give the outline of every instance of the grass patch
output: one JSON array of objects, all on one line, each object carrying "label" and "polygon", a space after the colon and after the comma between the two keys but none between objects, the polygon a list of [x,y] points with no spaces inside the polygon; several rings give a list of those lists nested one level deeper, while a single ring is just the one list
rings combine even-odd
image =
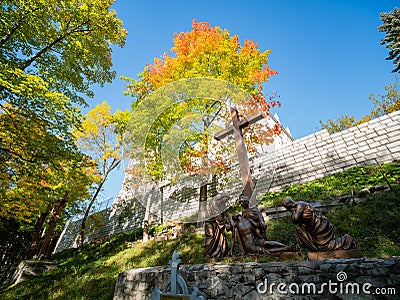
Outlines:
[{"label": "grass patch", "polygon": [[381,165],[371,165],[353,168],[327,176],[323,178],[309,182],[287,186],[280,192],[271,192],[267,193],[261,198],[260,203],[268,207],[277,207],[282,206],[282,200],[286,197],[290,197],[296,201],[302,200],[313,201],[319,200],[329,202],[336,198],[338,195],[349,194],[356,192],[364,188],[381,185],[394,184],[400,177],[400,161],[394,161],[394,162]]},{"label": "grass patch", "polygon": [[202,263],[204,255],[203,251],[204,237],[195,233],[184,235],[177,239],[166,241],[151,241],[144,243],[133,240],[134,234],[122,234],[100,244],[85,246],[83,250],[69,249],[53,255],[52,259],[60,265],[58,269],[43,274],[35,278],[20,283],[11,287],[3,287],[0,292],[2,299],[97,299],[112,299],[117,277],[123,270],[153,266],[167,266],[173,252],[177,249],[184,263],[189,264]]}]

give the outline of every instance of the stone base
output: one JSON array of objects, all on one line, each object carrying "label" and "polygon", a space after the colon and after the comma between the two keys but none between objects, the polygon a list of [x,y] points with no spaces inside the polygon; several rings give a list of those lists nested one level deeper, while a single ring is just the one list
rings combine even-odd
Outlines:
[{"label": "stone base", "polygon": [[308,252],[308,258],[311,260],[324,260],[328,259],[347,258],[361,258],[362,254],[360,250],[358,249],[350,249],[348,250],[338,250],[322,252]]},{"label": "stone base", "polygon": [[254,254],[242,255],[232,256],[220,258],[205,258],[205,262],[210,263],[225,261],[234,262],[243,262],[247,260],[252,260],[256,262],[263,259],[274,261],[301,261],[308,260],[307,253],[297,252],[279,252],[281,253],[261,254]]},{"label": "stone base", "polygon": [[180,295],[169,295],[165,294],[160,296],[160,300],[190,300],[190,296]]}]

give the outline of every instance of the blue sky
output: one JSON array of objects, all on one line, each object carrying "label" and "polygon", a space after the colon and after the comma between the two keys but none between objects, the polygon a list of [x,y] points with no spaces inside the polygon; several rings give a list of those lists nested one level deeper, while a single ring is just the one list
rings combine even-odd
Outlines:
[{"label": "blue sky", "polygon": [[[258,1],[179,1],[145,1],[117,0],[113,6],[128,32],[125,48],[114,48],[112,59],[117,76],[113,83],[94,88],[96,98],[88,100],[90,108],[105,100],[115,109],[129,109],[132,98],[122,95],[127,82],[118,78],[122,75],[137,78],[137,74],[142,71],[146,63],[152,63],[154,57],[159,57],[171,48],[174,32],[191,31],[192,19],[209,22],[213,26],[219,26],[239,36],[241,43],[245,39],[251,39],[258,43],[260,50],[272,49],[268,64],[279,73],[270,79],[263,90],[267,93],[275,92],[280,95],[281,107],[273,110],[278,114],[283,125],[289,128],[295,139],[308,135],[318,130],[320,120],[332,119],[344,114],[350,114],[358,118],[369,113],[372,105],[368,98],[371,93],[378,94],[384,93],[384,86],[394,80],[392,61],[387,61],[388,51],[380,42],[384,35],[376,29],[382,23],[378,15],[382,12],[389,12],[400,6],[399,1],[372,0],[318,1],[314,0]],[[113,174],[106,184],[103,198],[115,196],[121,188],[123,173],[122,169]]]}]

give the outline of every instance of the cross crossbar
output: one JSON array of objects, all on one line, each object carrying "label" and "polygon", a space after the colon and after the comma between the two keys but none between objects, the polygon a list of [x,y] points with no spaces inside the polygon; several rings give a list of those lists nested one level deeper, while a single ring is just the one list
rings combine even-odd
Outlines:
[{"label": "cross crossbar", "polygon": [[[241,121],[240,119],[239,128],[242,129],[250,125],[251,124],[255,123],[264,118],[263,114],[261,112],[257,112],[249,117],[250,118],[243,118]],[[219,141],[231,134],[233,134],[234,128],[235,127],[231,126],[221,131],[214,135],[214,138]]]}]

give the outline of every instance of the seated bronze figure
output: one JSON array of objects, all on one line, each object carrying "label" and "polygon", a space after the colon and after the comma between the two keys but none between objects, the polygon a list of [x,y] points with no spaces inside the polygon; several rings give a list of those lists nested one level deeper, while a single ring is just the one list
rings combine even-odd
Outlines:
[{"label": "seated bronze figure", "polygon": [[261,212],[258,207],[258,206],[249,207],[249,199],[246,195],[241,195],[238,200],[238,201],[242,208],[242,216],[247,219],[251,222],[254,229],[259,237],[265,240],[267,239],[265,231],[267,227],[267,226]]},{"label": "seated bronze figure", "polygon": [[319,252],[335,250],[342,250],[355,249],[356,247],[355,241],[351,235],[347,234],[337,239],[334,234],[334,228],[328,219],[324,216],[310,203],[301,201],[297,202],[293,201],[290,197],[283,200],[283,205],[287,210],[292,212],[292,222],[297,225],[296,229],[299,241],[299,245],[301,248],[305,248],[309,250]]}]

